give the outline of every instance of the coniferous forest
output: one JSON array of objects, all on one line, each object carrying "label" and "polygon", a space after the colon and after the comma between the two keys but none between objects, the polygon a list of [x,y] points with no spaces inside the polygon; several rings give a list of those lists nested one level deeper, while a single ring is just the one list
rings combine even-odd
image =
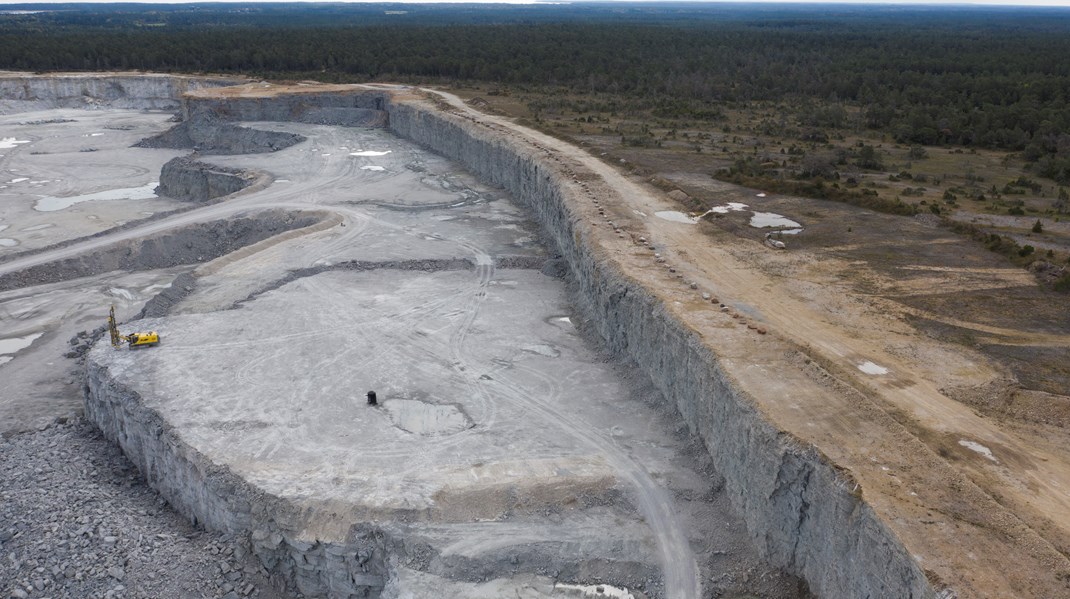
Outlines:
[{"label": "coniferous forest", "polygon": [[[166,72],[210,72],[270,78],[313,78],[326,81],[390,80],[420,82],[482,81],[510,85],[558,86],[574,94],[614,94],[639,100],[660,114],[715,119],[722,105],[774,99],[848,106],[862,112],[865,126],[907,144],[951,144],[1020,152],[1036,174],[1070,184],[1070,9],[791,5],[642,4],[588,3],[565,5],[258,4],[85,4],[8,6],[0,15],[0,69],[58,71],[139,69]],[[837,118],[837,111],[824,108],[805,115],[817,127]]]}]

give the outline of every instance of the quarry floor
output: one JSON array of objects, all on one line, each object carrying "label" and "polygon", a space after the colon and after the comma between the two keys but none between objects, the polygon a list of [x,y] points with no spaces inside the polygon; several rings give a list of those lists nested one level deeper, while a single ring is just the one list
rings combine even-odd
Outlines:
[{"label": "quarry floor", "polygon": [[[0,221],[17,244],[0,250],[9,255],[91,235],[139,217],[150,220],[128,229],[0,262],[0,273],[86,253],[130,239],[263,208],[326,209],[334,216],[327,226],[290,235],[196,266],[197,287],[164,318],[136,323],[159,330],[163,343],[149,350],[115,350],[102,341],[91,351],[123,383],[136,390],[198,450],[260,488],[320,516],[310,522],[307,539],[340,540],[354,521],[377,521],[439,550],[441,565],[401,566],[383,596],[576,596],[565,584],[626,586],[637,596],[661,596],[662,555],[672,555],[697,586],[720,596],[796,597],[798,583],[762,563],[701,448],[672,413],[654,401],[656,392],[627,367],[604,356],[571,310],[565,282],[541,271],[548,256],[533,222],[502,192],[484,187],[453,164],[383,131],[285,123],[245,123],[250,127],[298,132],[309,140],[273,154],[205,157],[206,162],[265,172],[267,181],[224,202],[153,220],[154,214],[189,206],[167,198],[118,199],[120,192],[154,185],[161,165],[181,151],[128,148],[136,140],[169,127],[168,114],[107,110],[89,112],[63,110],[0,116],[0,125],[18,140],[0,159],[5,186]],[[99,275],[0,293],[0,339],[4,339],[0,428],[14,440],[51,434],[56,416],[78,418],[82,396],[78,363],[63,357],[73,334],[101,326],[112,303],[123,321],[187,267]],[[32,584],[26,558],[5,565],[4,584]],[[81,202],[42,213],[42,198],[102,193]],[[12,537],[33,534],[29,525],[12,524]],[[365,404],[368,390],[376,390],[379,406]]]}]

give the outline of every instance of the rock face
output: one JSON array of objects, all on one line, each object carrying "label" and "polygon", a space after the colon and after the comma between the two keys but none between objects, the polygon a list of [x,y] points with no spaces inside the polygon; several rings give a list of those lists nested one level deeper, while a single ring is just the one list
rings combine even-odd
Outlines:
[{"label": "rock face", "polygon": [[77,108],[82,109],[109,108],[164,110],[174,110],[180,106],[182,95],[188,91],[208,87],[230,86],[241,81],[234,79],[141,74],[122,74],[103,76],[98,74],[78,75],[21,75],[0,75],[0,113],[8,114],[33,110],[42,110],[60,108]]},{"label": "rock face", "polygon": [[156,190],[157,195],[190,201],[201,202],[234,193],[252,184],[255,175],[236,169],[207,164],[188,157],[178,157],[167,162],[161,170],[160,183]]},{"label": "rock face", "polygon": [[207,115],[227,121],[294,121],[303,123],[343,126],[383,127],[387,125],[390,96],[388,92],[369,92],[359,94],[321,93],[298,93],[269,98],[253,97],[190,97],[183,103],[182,114],[185,121]]},{"label": "rock face", "polygon": [[562,184],[566,178],[531,148],[505,139],[467,121],[418,103],[399,103],[391,107],[390,129],[464,165],[487,183],[503,187],[531,209],[568,264],[577,284],[582,308],[611,350],[630,357],[679,410],[692,430],[702,438],[756,541],[773,564],[805,579],[813,592],[822,597],[931,597],[935,594],[923,572],[898,540],[853,490],[855,485],[811,447],[804,446],[772,426],[734,386],[719,366],[719,358],[690,330],[669,313],[656,297],[619,271],[614,263],[592,251],[580,218],[569,209],[580,202]]},{"label": "rock face", "polygon": [[251,216],[234,218],[195,225],[153,237],[138,239],[108,247],[101,251],[32,267],[0,277],[0,290],[16,289],[24,286],[45,284],[117,270],[138,271],[198,263],[218,257],[283,232],[312,225],[321,220],[323,214],[311,213],[292,214],[282,211],[264,211]]},{"label": "rock face", "polygon": [[137,143],[134,147],[181,149],[192,149],[202,154],[221,155],[266,153],[273,152],[292,146],[305,140],[303,136],[297,134],[251,129],[220,121],[218,118],[205,114],[183,122],[167,131]]},{"label": "rock face", "polygon": [[388,538],[383,531],[369,527],[354,527],[345,545],[300,542],[281,534],[302,517],[292,506],[266,494],[210,461],[184,442],[156,412],[146,408],[136,392],[117,383],[107,370],[91,357],[87,362],[86,381],[86,418],[98,425],[108,439],[118,443],[143,474],[150,486],[158,490],[178,512],[191,517],[192,521],[215,531],[248,534],[252,550],[268,570],[281,575],[305,595],[339,597],[376,597],[384,585],[387,572],[386,555],[406,551],[401,547],[386,549]]}]

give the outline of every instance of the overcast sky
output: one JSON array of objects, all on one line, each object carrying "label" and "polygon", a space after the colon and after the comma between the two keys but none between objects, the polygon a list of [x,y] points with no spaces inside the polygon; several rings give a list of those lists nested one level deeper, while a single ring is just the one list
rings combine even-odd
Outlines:
[{"label": "overcast sky", "polygon": [[[1070,0],[945,0],[941,1],[925,0],[882,0],[874,2],[868,2],[864,0],[826,0],[822,1],[808,0],[746,0],[741,2],[729,0],[733,3],[745,4],[760,3],[802,3],[815,4],[819,3],[864,5],[869,4],[928,5],[950,5],[963,6],[978,5],[1070,7]],[[562,3],[562,0],[385,0],[390,2],[415,3],[504,3],[513,4]],[[174,3],[201,2],[247,2],[251,1],[264,2],[299,2],[303,0],[103,0],[109,2]],[[31,3],[39,4],[56,3],[82,3],[97,2],[101,0],[0,0],[0,5]],[[384,0],[306,0],[310,1],[383,2]],[[716,2],[719,0],[671,0],[676,1]],[[659,0],[636,0],[647,2]]]}]

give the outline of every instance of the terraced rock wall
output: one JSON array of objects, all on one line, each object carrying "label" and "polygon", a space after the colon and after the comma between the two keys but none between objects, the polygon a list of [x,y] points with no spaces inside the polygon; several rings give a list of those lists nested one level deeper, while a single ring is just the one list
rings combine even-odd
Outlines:
[{"label": "terraced rock wall", "polygon": [[386,109],[390,95],[386,92],[368,92],[359,94],[345,93],[312,93],[292,94],[269,98],[251,97],[188,98],[183,104],[182,116],[184,120],[206,117],[232,121],[292,121],[304,123],[340,126],[386,127],[388,116]]},{"label": "terraced rock wall", "polygon": [[402,102],[390,106],[390,128],[398,134],[460,163],[487,183],[507,189],[519,201],[528,204],[567,262],[579,288],[579,308],[591,319],[609,348],[634,361],[681,413],[692,431],[702,437],[755,541],[773,564],[805,579],[816,594],[825,597],[930,597],[935,595],[923,572],[898,540],[856,493],[856,486],[812,447],[806,446],[771,425],[723,371],[714,347],[706,346],[694,332],[667,311],[662,302],[626,274],[590,241],[590,229],[570,208],[580,203],[577,187],[568,185],[568,178],[531,145],[499,136],[484,127],[419,102]]},{"label": "terraced rock wall", "polygon": [[310,212],[293,214],[277,210],[260,212],[253,215],[198,224],[155,236],[136,239],[113,245],[95,252],[43,264],[0,276],[0,291],[73,279],[118,270],[131,272],[199,263],[216,258],[280,233],[309,226],[321,221],[324,215]]},{"label": "terraced rock wall", "polygon": [[138,74],[88,75],[68,74],[44,75],[0,73],[0,114],[61,108],[95,109],[99,108],[173,110],[180,107],[182,94],[194,89],[232,85],[240,82],[234,79]]}]

